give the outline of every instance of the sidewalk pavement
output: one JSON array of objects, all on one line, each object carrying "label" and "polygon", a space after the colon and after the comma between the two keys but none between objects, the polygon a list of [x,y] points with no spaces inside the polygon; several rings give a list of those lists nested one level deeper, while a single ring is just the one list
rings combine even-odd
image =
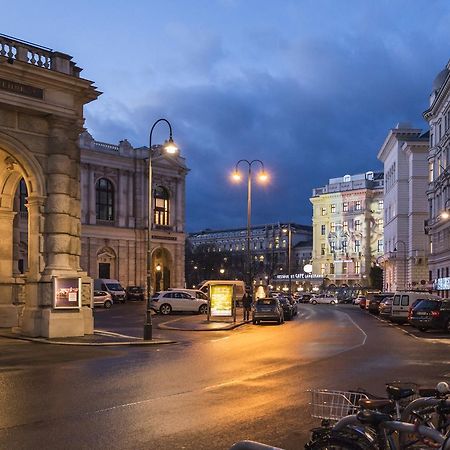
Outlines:
[{"label": "sidewalk pavement", "polygon": [[[178,341],[167,339],[160,339],[144,340],[140,337],[132,336],[105,330],[94,330],[94,335],[87,335],[79,337],[55,338],[32,337],[22,336],[13,332],[8,328],[0,328],[0,337],[34,342],[38,343],[62,345],[89,346],[98,346],[151,345],[174,344]],[[208,322],[204,315],[187,315],[175,318],[165,323],[158,324],[154,327],[164,330],[191,331],[223,331],[232,330],[252,321],[243,321],[242,316],[235,322],[231,322],[229,318],[224,319],[216,318]]]}]

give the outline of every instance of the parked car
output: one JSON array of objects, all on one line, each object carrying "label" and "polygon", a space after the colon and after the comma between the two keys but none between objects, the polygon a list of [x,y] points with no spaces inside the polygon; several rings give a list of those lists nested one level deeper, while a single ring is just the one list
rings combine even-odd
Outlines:
[{"label": "parked car", "polygon": [[121,285],[118,280],[112,279],[94,279],[94,290],[100,290],[105,291],[111,294],[114,302],[120,302],[125,303],[126,299],[126,295],[125,290]]},{"label": "parked car", "polygon": [[316,304],[333,304],[333,305],[338,303],[336,296],[329,294],[321,294],[323,295],[318,295],[310,299],[310,303],[315,305]]},{"label": "parked car", "polygon": [[[278,299],[283,309],[283,313],[285,320],[291,320],[296,314],[296,309],[297,305],[294,303],[290,301],[288,297],[281,297]],[[295,311],[294,309],[295,306]]]},{"label": "parked car", "polygon": [[144,301],[145,299],[145,292],[143,287],[137,286],[128,286],[125,291],[125,294],[126,300],[135,300]]},{"label": "parked car", "polygon": [[113,304],[113,300],[111,294],[105,291],[95,290],[94,289],[93,297],[93,301],[94,307],[97,306],[102,306],[106,309],[110,309]]},{"label": "parked car", "polygon": [[450,299],[423,299],[413,309],[409,321],[410,324],[422,331],[433,329],[443,330],[450,334]]},{"label": "parked car", "polygon": [[355,305],[359,305],[361,301],[361,300],[365,300],[367,298],[364,296],[359,296],[355,298],[354,298],[352,303]]},{"label": "parked car", "polygon": [[394,294],[395,293],[390,293],[384,292],[386,293],[374,294],[373,294],[371,298],[367,302],[366,300],[366,305],[369,312],[370,313],[375,314],[379,314],[379,307],[381,302],[384,298],[393,296]]},{"label": "parked car", "polygon": [[181,291],[186,292],[194,296],[198,299],[202,299],[208,301],[209,298],[207,294],[202,291],[197,289],[174,288],[170,288],[167,290],[171,291],[173,290],[177,291]]},{"label": "parked car", "polygon": [[275,321],[279,324],[284,323],[284,316],[283,309],[281,305],[279,300],[274,298],[263,298],[255,301],[252,308],[252,324],[258,324],[262,321]]},{"label": "parked car", "polygon": [[413,291],[400,291],[396,292],[393,298],[392,311],[390,319],[391,321],[398,322],[402,323],[407,322],[408,318],[409,307],[418,299],[424,300],[425,299],[435,299],[440,300],[440,298],[427,292]]},{"label": "parked car", "polygon": [[386,297],[380,302],[379,307],[379,313],[380,317],[387,318],[391,316],[392,307],[393,297]]},{"label": "parked car", "polygon": [[169,315],[172,311],[177,312],[194,312],[202,314],[206,314],[208,310],[208,301],[206,300],[197,298],[193,295],[187,292],[175,290],[163,291],[155,293],[152,297],[151,304],[152,309],[164,315]]}]

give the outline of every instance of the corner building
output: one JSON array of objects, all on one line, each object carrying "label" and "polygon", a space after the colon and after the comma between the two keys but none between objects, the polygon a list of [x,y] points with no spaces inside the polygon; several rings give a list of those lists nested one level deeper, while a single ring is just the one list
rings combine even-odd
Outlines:
[{"label": "corner building", "polygon": [[310,200],[313,206],[313,273],[321,274],[324,279],[324,284],[330,287],[367,287],[369,282],[369,275],[371,267],[379,256],[383,254],[383,190],[384,180],[382,172],[368,172],[364,174],[347,175],[343,177],[330,179],[327,185],[313,190],[313,195]]},{"label": "corner building", "polygon": [[[117,145],[96,141],[87,131],[80,136],[81,162],[81,266],[92,278],[110,278],[119,280],[123,285],[146,285],[146,265],[148,214],[148,147],[133,148],[127,140],[123,140]],[[178,155],[169,155],[162,151],[161,146],[155,145],[152,149],[153,186],[152,255],[152,270],[153,290],[162,290],[172,286],[184,286],[185,230],[185,177],[188,172],[184,158]]]},{"label": "corner building", "polygon": [[429,216],[425,226],[429,234],[430,253],[429,258],[429,280],[433,283],[433,287],[442,297],[449,297],[450,285],[450,221],[444,212],[450,210],[450,94],[450,61],[445,68],[438,74],[433,83],[429,108],[423,114],[429,125],[430,133],[428,161],[428,187],[427,194],[429,210]]}]

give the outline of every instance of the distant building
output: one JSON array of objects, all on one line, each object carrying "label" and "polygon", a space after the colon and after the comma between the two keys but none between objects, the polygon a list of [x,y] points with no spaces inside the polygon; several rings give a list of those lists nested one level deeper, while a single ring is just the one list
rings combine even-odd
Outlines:
[{"label": "distant building", "polygon": [[378,262],[384,269],[384,290],[389,291],[394,291],[398,289],[417,289],[428,284],[428,240],[423,225],[428,216],[428,206],[426,197],[428,168],[428,133],[422,133],[422,130],[413,128],[408,124],[398,124],[396,128],[390,130],[378,154],[378,158],[384,165],[385,180],[384,187],[384,255],[380,257]]},{"label": "distant building", "polygon": [[[133,148],[129,142],[125,140],[116,145],[95,141],[89,133],[85,132],[80,136],[81,160],[81,246],[81,266],[93,278],[111,278],[119,280],[123,285],[146,285],[146,265],[148,214],[148,147]],[[152,146],[153,185],[152,268],[153,290],[165,289],[171,286],[184,286],[185,224],[185,178],[188,171],[183,157],[162,152],[160,146]]]},{"label": "distant building", "polygon": [[313,205],[313,273],[320,274],[325,278],[325,284],[329,287],[368,287],[371,267],[376,263],[376,259],[384,253],[383,248],[383,173],[371,171],[363,174],[353,175],[330,179],[326,186],[314,189],[311,201]]},{"label": "distant building", "polygon": [[450,220],[447,214],[450,208],[450,175],[449,171],[450,165],[450,61],[445,68],[438,74],[433,83],[430,99],[430,107],[422,114],[429,124],[430,132],[428,162],[429,184],[427,194],[429,205],[429,217],[426,226],[429,233],[430,250],[429,261],[429,279],[433,280],[435,289],[439,291],[441,296],[448,297],[450,288]]},{"label": "distant building", "polygon": [[[251,233],[250,246],[253,265],[252,273],[256,284],[266,284],[271,283],[276,287],[286,283],[277,280],[277,274],[288,274],[288,240],[287,227],[290,226],[292,231],[291,273],[303,272],[303,265],[310,263],[312,248],[312,227],[295,223],[276,223],[251,227]],[[205,230],[198,232],[190,233],[188,238],[190,246],[194,252],[200,248],[207,252],[224,254],[225,261],[223,263],[224,277],[231,273],[235,277],[246,279],[247,253],[247,228],[237,228],[236,229],[214,230]],[[187,264],[186,273],[201,269],[194,269]]]}]

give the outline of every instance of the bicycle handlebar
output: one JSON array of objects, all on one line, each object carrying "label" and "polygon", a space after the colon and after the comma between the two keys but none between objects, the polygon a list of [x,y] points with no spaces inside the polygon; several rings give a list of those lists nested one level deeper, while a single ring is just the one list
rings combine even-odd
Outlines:
[{"label": "bicycle handlebar", "polygon": [[[443,444],[445,440],[444,436],[441,433],[434,429],[424,425],[417,426],[412,424],[407,423],[398,421],[387,421],[382,423],[382,426],[396,431],[414,434],[419,435],[423,437],[431,439],[439,444]],[[450,448],[447,444],[445,448]]]}]

